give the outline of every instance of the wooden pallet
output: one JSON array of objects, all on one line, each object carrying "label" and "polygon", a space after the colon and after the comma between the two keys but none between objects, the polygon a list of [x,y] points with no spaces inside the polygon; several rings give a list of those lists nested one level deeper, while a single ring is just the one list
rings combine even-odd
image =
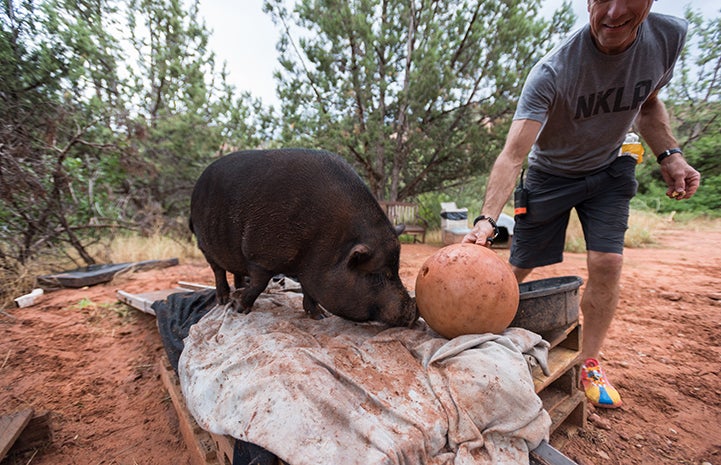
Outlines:
[{"label": "wooden pallet", "polygon": [[[584,393],[576,388],[576,380],[578,379],[580,338],[581,328],[577,326],[569,331],[566,338],[557,342],[556,346],[551,348],[549,355],[549,366],[551,374],[546,377],[538,367],[533,370],[535,389],[552,419],[550,434],[563,423],[567,422],[584,428],[586,420],[586,406]],[[193,465],[232,465],[235,438],[213,434],[201,429],[187,409],[177,376],[164,355],[159,362],[159,370],[164,384],[169,393],[179,419],[181,432],[188,447]],[[535,465],[575,465],[575,463],[544,441],[539,447],[530,453],[530,464]],[[287,465],[279,459],[277,465]]]},{"label": "wooden pallet", "polygon": [[552,423],[550,431],[552,433],[562,424],[566,422],[584,428],[587,417],[585,394],[576,387],[581,363],[580,356],[582,329],[580,325],[574,324],[554,335],[545,337],[551,344],[548,360],[549,376],[544,375],[540,367],[535,367],[532,372],[535,390],[541,399],[544,407],[551,417]]},{"label": "wooden pallet", "polygon": [[229,457],[219,457],[223,452],[219,450],[210,433],[200,428],[188,410],[184,400],[178,378],[174,370],[165,356],[158,361],[158,367],[162,381],[170,397],[178,417],[180,430],[191,457],[191,464],[196,465],[232,465],[232,447]]}]

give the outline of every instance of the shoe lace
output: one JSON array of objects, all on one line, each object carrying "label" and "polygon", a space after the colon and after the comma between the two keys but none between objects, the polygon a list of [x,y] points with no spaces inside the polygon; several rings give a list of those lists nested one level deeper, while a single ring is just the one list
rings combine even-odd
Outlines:
[{"label": "shoe lace", "polygon": [[607,384],[607,383],[601,370],[597,365],[593,367],[585,367],[586,379],[597,385],[603,385]]}]

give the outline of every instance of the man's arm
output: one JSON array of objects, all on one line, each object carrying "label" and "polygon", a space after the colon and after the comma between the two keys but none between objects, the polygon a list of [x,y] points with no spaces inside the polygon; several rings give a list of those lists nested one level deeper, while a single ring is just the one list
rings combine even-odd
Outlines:
[{"label": "man's arm", "polygon": [[[671,131],[669,115],[664,104],[658,97],[658,91],[655,91],[642,106],[641,110],[635,121],[635,126],[652,151],[656,155],[673,148],[678,148],[678,143]],[[668,187],[667,196],[679,200],[692,197],[700,185],[700,174],[694,168],[689,165],[681,153],[677,153],[666,157],[660,164],[661,173]]]},{"label": "man's arm", "polygon": [[[537,137],[541,127],[541,122],[526,119],[513,121],[509,130],[504,147],[494,164],[490,174],[486,189],[485,199],[482,208],[482,215],[497,220],[512,192],[524,161]],[[463,243],[475,243],[481,245],[490,245],[486,240],[494,235],[494,229],[489,221],[479,221],[473,228],[471,232],[464,237]]]}]

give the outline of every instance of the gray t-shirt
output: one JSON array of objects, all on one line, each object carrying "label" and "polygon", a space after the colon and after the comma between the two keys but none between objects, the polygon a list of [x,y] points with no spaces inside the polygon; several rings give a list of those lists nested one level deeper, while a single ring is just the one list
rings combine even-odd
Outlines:
[{"label": "gray t-shirt", "polygon": [[580,177],[606,168],[615,158],[626,134],[643,104],[651,93],[667,84],[672,77],[674,65],[685,43],[687,22],[681,18],[651,13],[640,27],[638,36],[630,48],[617,55],[602,54],[594,45],[588,24],[575,32],[550,52],[533,67],[526,81],[513,120],[528,119],[542,122],[541,130],[529,156],[529,165],[549,173],[569,177]]}]

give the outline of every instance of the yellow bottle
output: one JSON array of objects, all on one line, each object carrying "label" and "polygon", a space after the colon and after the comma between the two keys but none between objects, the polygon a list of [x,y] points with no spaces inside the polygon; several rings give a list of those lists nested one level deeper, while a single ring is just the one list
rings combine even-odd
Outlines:
[{"label": "yellow bottle", "polygon": [[629,155],[635,158],[639,165],[643,160],[643,156],[644,152],[643,145],[641,144],[639,136],[633,132],[629,132],[626,136],[625,140],[621,148],[621,155]]}]

